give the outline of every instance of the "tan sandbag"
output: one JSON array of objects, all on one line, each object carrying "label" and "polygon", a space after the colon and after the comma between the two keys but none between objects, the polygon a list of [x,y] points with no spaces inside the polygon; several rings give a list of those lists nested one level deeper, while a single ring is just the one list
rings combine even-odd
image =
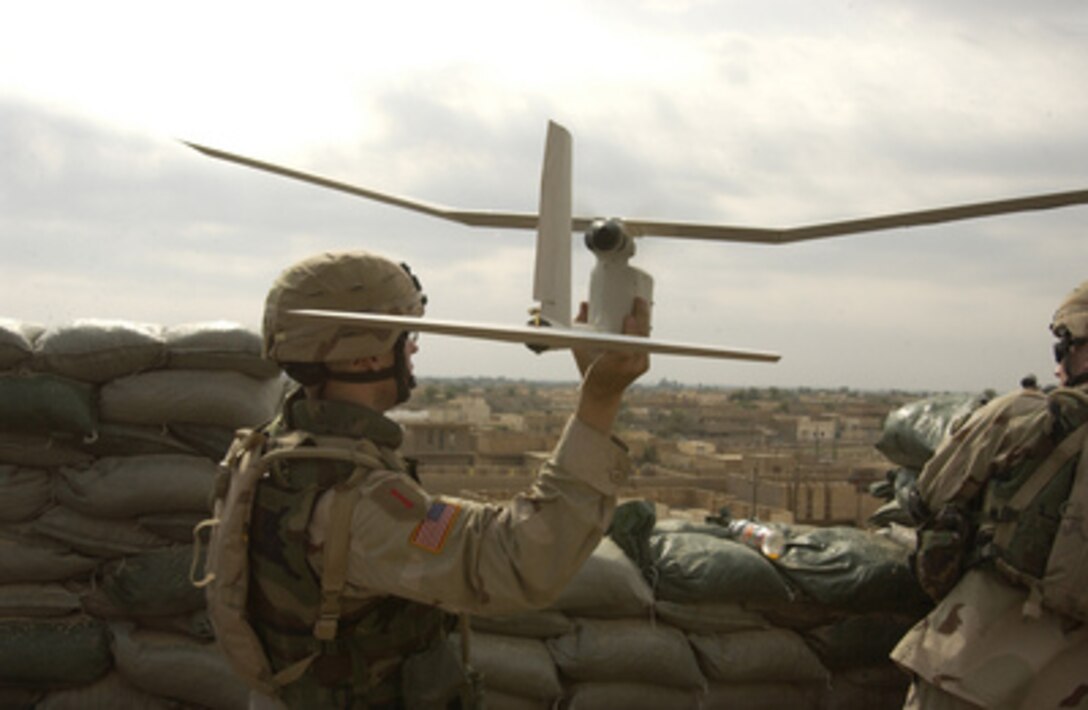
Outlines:
[{"label": "tan sandbag", "polygon": [[[542,640],[482,633],[472,633],[470,637],[470,661],[473,669],[481,673],[487,687],[519,696],[541,700],[557,700],[563,692],[555,664]],[[460,634],[450,634],[453,645],[459,652],[461,648]]]},{"label": "tan sandbag", "polygon": [[129,520],[112,520],[88,516],[62,506],[55,506],[32,523],[31,528],[35,534],[47,537],[62,543],[79,553],[105,558],[121,557],[164,546],[168,541],[140,527],[137,522]]},{"label": "tan sandbag", "polygon": [[0,318],[0,371],[14,370],[30,361],[35,341],[44,330],[42,326],[30,323],[21,322],[10,318]]},{"label": "tan sandbag", "polygon": [[262,340],[259,334],[237,323],[226,321],[209,321],[167,327],[164,332],[167,354],[167,367],[174,369],[224,369],[235,370],[257,378],[268,378],[277,376],[280,371],[277,363],[262,358]]},{"label": "tan sandbag", "polygon": [[648,618],[654,599],[652,591],[639,570],[618,545],[606,536],[564,589],[552,607],[572,616],[608,618],[637,617]]},{"label": "tan sandbag", "polygon": [[80,597],[60,583],[16,583],[14,584],[0,584],[0,618],[25,617],[52,617],[65,616],[81,611]]},{"label": "tan sandbag", "polygon": [[109,457],[96,460],[89,468],[66,467],[58,471],[55,490],[57,501],[68,508],[94,517],[127,519],[148,514],[207,510],[214,479],[218,471],[217,463],[203,457],[179,454]]},{"label": "tan sandbag", "polygon": [[177,701],[153,696],[134,687],[128,683],[116,671],[112,671],[96,682],[78,687],[50,692],[34,706],[35,710],[179,710]]},{"label": "tan sandbag", "polygon": [[685,690],[646,683],[629,682],[625,683],[588,682],[575,684],[568,692],[567,699],[563,707],[570,710],[701,710],[701,691]]},{"label": "tan sandbag", "polygon": [[222,426],[234,429],[260,425],[272,417],[283,393],[284,383],[279,378],[260,380],[234,371],[190,370],[157,370],[114,380],[102,386],[100,393],[100,415],[103,421],[147,425],[169,425],[175,423],[191,423]]},{"label": "tan sandbag", "polygon": [[652,624],[647,621],[578,619],[576,632],[546,642],[549,651],[562,673],[576,680],[618,682],[641,682],[651,678],[655,684],[683,688],[704,688],[706,682],[686,637],[680,630],[662,623]]},{"label": "tan sandbag", "polygon": [[159,326],[118,320],[94,319],[81,319],[68,324],[47,329],[36,341],[33,363],[34,369],[50,372],[86,382],[100,383],[160,366],[165,362],[165,347]]},{"label": "tan sandbag", "polygon": [[797,633],[787,629],[768,629],[714,634],[690,634],[689,639],[701,669],[709,680],[744,683],[763,682],[811,682],[826,681],[831,675],[814,653]]},{"label": "tan sandbag", "polygon": [[0,583],[9,584],[33,582],[46,582],[88,577],[100,560],[77,553],[67,545],[51,539],[31,534],[28,527],[2,526],[0,530]]},{"label": "tan sandbag", "polygon": [[43,469],[0,464],[0,522],[18,522],[32,519],[38,516],[52,504],[52,478],[49,472]]},{"label": "tan sandbag", "polygon": [[215,710],[243,710],[248,707],[249,691],[234,674],[214,644],[201,643],[184,636],[141,629],[127,623],[114,623],[109,626],[113,634],[112,648],[117,669],[124,679],[134,686],[152,695],[169,698]]},{"label": "tan sandbag", "polygon": [[54,619],[0,619],[0,684],[32,688],[52,688],[81,685],[93,682],[107,673],[112,664],[107,628],[103,622],[86,616],[75,615],[70,617]]}]

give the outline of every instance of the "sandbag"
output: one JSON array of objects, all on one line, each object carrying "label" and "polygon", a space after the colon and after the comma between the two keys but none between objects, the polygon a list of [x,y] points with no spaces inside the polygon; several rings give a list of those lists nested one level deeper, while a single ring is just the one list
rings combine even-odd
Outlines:
[{"label": "sandbag", "polygon": [[913,615],[878,613],[876,614],[851,615],[834,623],[808,630],[805,634],[805,639],[827,668],[834,671],[889,663],[889,653],[917,620]]},{"label": "sandbag", "polygon": [[128,683],[116,671],[112,671],[93,683],[73,688],[50,692],[33,707],[37,710],[179,710],[177,701],[153,696],[134,687]]},{"label": "sandbag", "polygon": [[283,393],[283,382],[278,378],[262,380],[231,371],[193,370],[157,370],[114,380],[101,387],[100,394],[100,415],[103,421],[132,424],[161,425],[192,423],[234,428],[260,425],[272,417]]},{"label": "sandbag", "polygon": [[610,710],[614,709],[633,710],[703,710],[699,691],[674,688],[643,682],[610,683],[606,682],[587,682],[575,684],[568,692],[567,699],[563,707],[569,710]]},{"label": "sandbag", "polygon": [[206,510],[218,467],[214,462],[202,457],[177,454],[152,455],[99,458],[90,468],[65,467],[57,472],[55,492],[58,502],[75,511],[101,518],[132,518],[148,514]]},{"label": "sandbag", "polygon": [[58,439],[46,434],[9,433],[0,431],[0,462],[39,468],[49,468],[66,465],[77,465],[90,462],[94,457],[76,447],[78,443],[64,437]]},{"label": "sandbag", "polygon": [[[470,661],[473,669],[482,674],[487,688],[538,700],[555,700],[561,697],[563,691],[555,665],[543,641],[536,639],[513,637],[482,633],[471,633],[470,638]],[[460,658],[461,644],[460,633],[450,634],[451,643]]]},{"label": "sandbag", "polygon": [[897,465],[920,471],[944,438],[950,431],[968,418],[971,413],[987,401],[986,396],[965,394],[943,394],[907,403],[888,414],[883,425],[881,436],[874,446]]},{"label": "sandbag", "polygon": [[249,690],[233,672],[214,644],[201,643],[186,637],[162,632],[138,629],[131,624],[116,622],[110,625],[113,636],[113,653],[118,671],[128,683],[153,695],[169,698],[215,710],[243,710],[248,707]]},{"label": "sandbag", "polygon": [[166,327],[164,334],[167,356],[167,367],[174,369],[225,369],[234,370],[258,378],[269,378],[279,375],[279,367],[274,361],[262,359],[262,341],[260,335],[236,323],[225,321],[211,321]]},{"label": "sandbag", "polygon": [[32,519],[38,516],[52,504],[52,477],[48,471],[41,469],[0,464],[0,522],[18,522]]},{"label": "sandbag", "polygon": [[51,539],[30,534],[21,530],[5,526],[0,532],[0,584],[59,581],[88,576],[100,561],[92,557],[79,554],[64,544]]},{"label": "sandbag", "polygon": [[737,542],[701,532],[655,532],[650,538],[650,546],[655,558],[654,564],[657,580],[654,590],[658,599],[677,602],[743,602],[755,600],[766,603],[784,601],[792,598],[790,589],[769,561],[759,553]]},{"label": "sandbag", "polygon": [[552,606],[568,615],[607,618],[648,616],[654,600],[652,591],[640,572],[619,546],[606,536],[570,581]]},{"label": "sandbag", "polygon": [[196,455],[197,451],[176,437],[163,425],[147,426],[104,422],[100,421],[97,426],[96,436],[79,444],[79,448],[96,458],[105,458],[113,456],[124,456],[174,453]]},{"label": "sandbag", "polygon": [[683,632],[670,626],[635,620],[603,620],[580,619],[574,632],[545,642],[562,674],[576,680],[619,682],[637,682],[652,679],[655,684],[683,688],[704,688],[706,682]]},{"label": "sandbag", "polygon": [[895,611],[921,610],[931,605],[909,569],[909,549],[870,532],[850,527],[813,528],[799,535],[791,536],[786,551],[776,562],[778,570],[809,598],[823,605],[852,612]]},{"label": "sandbag", "polygon": [[208,518],[211,508],[210,504],[205,506],[205,510],[199,511],[168,513],[158,513],[139,516],[136,521],[140,527],[172,543],[193,544],[193,531],[196,525],[203,520]]},{"label": "sandbag", "polygon": [[26,323],[7,318],[0,318],[0,371],[14,370],[30,361],[33,351],[34,343],[44,330],[42,326],[30,323]]},{"label": "sandbag", "polygon": [[0,585],[0,618],[25,617],[54,617],[71,615],[81,610],[80,597],[59,583],[14,583]]},{"label": "sandbag", "polygon": [[555,703],[551,701],[524,697],[516,694],[503,692],[487,686],[485,678],[484,698],[485,706],[489,710],[555,710]]},{"label": "sandbag", "polygon": [[[85,602],[88,609],[105,616],[114,617],[121,615],[131,617],[184,615],[205,608],[204,592],[191,583],[189,576],[194,547],[178,545],[154,550],[110,562],[103,566],[99,588]],[[100,595],[107,599],[107,604],[96,598]]]},{"label": "sandbag", "polygon": [[104,622],[85,616],[78,615],[61,619],[0,619],[0,684],[36,688],[50,688],[81,685],[93,682],[107,673],[112,664],[107,627]]},{"label": "sandbag", "polygon": [[75,551],[83,554],[105,558],[125,556],[164,546],[168,541],[140,527],[136,521],[103,519],[85,515],[62,506],[54,506],[31,524],[31,529],[35,534],[51,538],[66,545]]},{"label": "sandbag", "polygon": [[540,610],[496,617],[480,616],[472,616],[470,620],[471,628],[478,631],[506,636],[516,636],[541,639],[560,636],[574,630],[574,622],[563,613],[555,610]]},{"label": "sandbag", "polygon": [[97,419],[94,388],[86,383],[50,374],[28,374],[24,375],[0,375],[0,428],[7,432],[23,432],[35,434],[61,434],[78,438],[91,436],[96,429]]},{"label": "sandbag", "polygon": [[745,608],[739,604],[726,602],[722,603],[707,602],[686,604],[659,600],[654,605],[656,618],[685,631],[708,632],[727,632],[748,629],[766,628],[770,625],[763,615],[755,611]]},{"label": "sandbag", "polygon": [[70,324],[49,328],[36,341],[33,366],[37,369],[92,383],[102,383],[120,377],[160,366],[165,362],[165,349],[160,326],[116,320],[80,319]]},{"label": "sandbag", "polygon": [[[827,710],[823,703],[824,687],[818,684],[752,683],[728,683],[712,682],[700,705],[700,710]],[[872,705],[855,705],[851,710],[878,710]],[[898,707],[902,706],[902,695]]]},{"label": "sandbag", "polygon": [[[882,665],[842,672],[833,675],[829,689],[824,694],[823,710],[854,710],[861,707],[867,710],[901,710],[909,688],[910,678],[907,673],[889,661]],[[1056,703],[1049,704],[1026,704],[1021,707],[1027,708],[1055,707]]]},{"label": "sandbag", "polygon": [[797,633],[787,629],[766,629],[712,634],[689,634],[689,640],[704,674],[711,681],[744,683],[763,682],[809,682],[826,681],[830,674],[814,653]]}]

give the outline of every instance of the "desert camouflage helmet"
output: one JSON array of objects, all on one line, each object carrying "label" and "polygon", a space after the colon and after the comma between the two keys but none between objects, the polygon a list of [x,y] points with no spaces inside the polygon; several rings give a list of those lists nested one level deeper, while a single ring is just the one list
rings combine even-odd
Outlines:
[{"label": "desert camouflage helmet", "polygon": [[283,271],[269,292],[265,305],[263,331],[265,356],[280,363],[307,363],[328,362],[378,355],[391,349],[399,336],[399,330],[376,329],[308,318],[291,313],[295,309],[320,309],[421,316],[426,302],[418,281],[405,266],[366,251],[323,252],[304,260]]},{"label": "desert camouflage helmet", "polygon": [[1068,295],[1055,312],[1050,327],[1052,332],[1060,338],[1066,332],[1073,338],[1083,338],[1088,337],[1088,281],[1084,281]]}]

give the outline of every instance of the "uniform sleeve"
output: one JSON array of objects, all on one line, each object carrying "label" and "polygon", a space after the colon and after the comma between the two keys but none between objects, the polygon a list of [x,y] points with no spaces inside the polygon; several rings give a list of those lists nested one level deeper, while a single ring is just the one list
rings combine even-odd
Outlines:
[{"label": "uniform sleeve", "polygon": [[[554,600],[597,545],[612,516],[617,488],[627,480],[631,466],[627,453],[616,442],[572,417],[550,459],[543,465],[532,485],[506,505],[486,504],[443,496],[430,496],[404,473],[374,472],[362,485],[362,495],[352,514],[346,594],[360,597],[394,595],[460,612],[500,614],[546,606]],[[309,530],[315,549],[310,561],[318,568],[332,493],[320,499]]]}]

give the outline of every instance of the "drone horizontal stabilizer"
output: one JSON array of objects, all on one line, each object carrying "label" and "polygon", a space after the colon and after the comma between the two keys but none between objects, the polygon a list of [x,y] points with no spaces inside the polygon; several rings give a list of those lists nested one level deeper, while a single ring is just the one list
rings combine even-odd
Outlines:
[{"label": "drone horizontal stabilizer", "polygon": [[449,321],[415,317],[327,310],[301,309],[290,312],[300,316],[373,328],[387,327],[393,329],[434,333],[443,335],[518,343],[555,349],[583,348],[593,350],[645,351],[658,354],[769,362],[778,362],[780,354],[769,352],[660,341],[649,338],[597,332],[589,330],[546,327],[509,327],[459,321]]}]

